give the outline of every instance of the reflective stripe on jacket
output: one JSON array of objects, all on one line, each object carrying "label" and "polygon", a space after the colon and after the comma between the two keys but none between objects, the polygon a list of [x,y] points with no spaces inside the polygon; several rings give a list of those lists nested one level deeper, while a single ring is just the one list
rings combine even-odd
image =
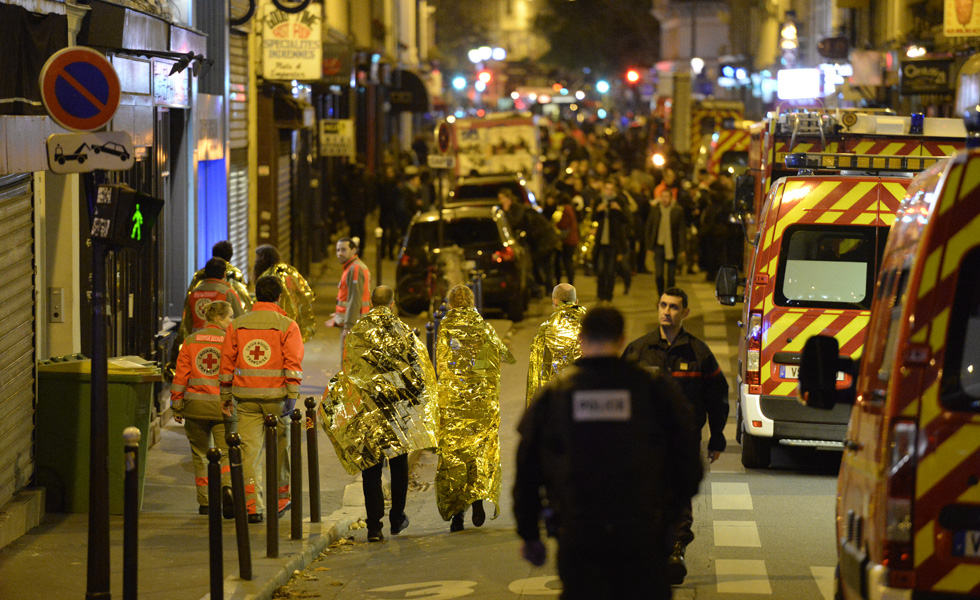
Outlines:
[{"label": "reflective stripe on jacket", "polygon": [[184,341],[178,356],[175,375],[171,387],[171,401],[175,411],[180,412],[184,417],[218,420],[222,419],[218,376],[221,358],[221,351],[226,335],[224,330],[212,323],[189,335]]},{"label": "reflective stripe on jacket", "polygon": [[339,284],[336,313],[336,321],[343,324],[344,328],[350,329],[362,315],[367,314],[370,309],[370,274],[367,267],[359,258],[355,257],[346,263]]},{"label": "reflective stripe on jacket", "polygon": [[229,325],[222,350],[219,377],[222,397],[245,399],[270,399],[298,398],[302,372],[304,348],[299,327],[276,303],[256,302],[251,312],[236,319]]},{"label": "reflective stripe on jacket", "polygon": [[209,304],[214,301],[221,300],[230,302],[235,317],[244,314],[243,303],[237,292],[225,281],[218,279],[205,279],[192,290],[186,298],[181,327],[187,333],[202,328],[207,324],[206,313]]}]

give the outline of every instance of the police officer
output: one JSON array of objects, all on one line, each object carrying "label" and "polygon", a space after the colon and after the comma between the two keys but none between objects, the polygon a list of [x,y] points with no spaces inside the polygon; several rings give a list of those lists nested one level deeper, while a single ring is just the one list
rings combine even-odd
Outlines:
[{"label": "police officer", "polygon": [[558,537],[558,571],[563,583],[562,600],[644,598],[663,600],[672,594],[665,574],[676,513],[696,492],[703,475],[695,430],[689,410],[675,383],[622,360],[619,355],[625,342],[623,317],[616,308],[601,306],[588,311],[582,321],[581,338],[582,357],[537,393],[521,422],[514,496],[518,533],[523,540],[522,555],[535,566],[545,563],[545,548],[540,539],[539,522],[547,501],[546,527]]},{"label": "police officer", "polygon": [[[263,423],[267,414],[279,417],[291,412],[299,395],[304,348],[299,327],[277,304],[283,290],[278,278],[269,274],[261,277],[255,283],[256,301],[251,312],[237,318],[229,325],[222,349],[219,375],[221,400],[225,410],[234,403],[242,446],[247,511],[249,522],[262,522],[265,506],[261,469],[263,454]],[[279,486],[272,494],[278,493],[278,512],[283,513],[290,505],[288,450],[285,422],[280,418]]]},{"label": "police officer", "polygon": [[[700,445],[700,433],[707,420],[710,433],[708,448],[710,462],[717,460],[726,447],[724,429],[729,413],[727,381],[717,361],[705,343],[684,330],[682,321],[690,315],[687,293],[673,286],[665,290],[659,301],[659,328],[631,342],[623,354],[624,359],[635,361],[641,366],[674,379],[679,385],[687,401],[692,408]],[[670,559],[669,574],[672,584],[681,584],[687,572],[684,560],[685,548],[694,540],[692,507],[689,500],[678,520],[675,542]]]},{"label": "police officer", "polygon": [[232,305],[225,301],[220,300],[209,303],[205,311],[207,325],[186,338],[180,349],[176,365],[176,373],[171,386],[171,404],[175,421],[182,423],[191,446],[200,515],[208,513],[208,463],[206,454],[212,446],[221,450],[222,505],[225,518],[233,518],[228,459],[228,447],[225,441],[228,421],[221,408],[218,377],[221,353],[226,331],[234,316]]}]

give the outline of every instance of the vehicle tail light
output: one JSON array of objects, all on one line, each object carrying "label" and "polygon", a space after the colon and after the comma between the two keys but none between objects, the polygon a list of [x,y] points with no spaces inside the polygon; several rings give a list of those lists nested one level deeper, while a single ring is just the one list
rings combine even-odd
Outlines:
[{"label": "vehicle tail light", "polygon": [[746,357],[746,384],[751,385],[760,385],[761,378],[760,373],[760,359],[762,324],[762,314],[754,312],[750,314],[748,325],[748,341]]},{"label": "vehicle tail light", "polygon": [[903,571],[913,571],[913,538],[912,507],[915,491],[916,447],[917,428],[914,421],[896,420],[893,426],[889,449],[890,455],[886,488],[885,544],[882,565],[888,568],[890,585],[898,587],[910,587],[912,574]]},{"label": "vehicle tail light", "polygon": [[412,258],[407,252],[403,252],[399,259],[399,264],[403,267],[408,267],[414,265],[414,261]]},{"label": "vehicle tail light", "polygon": [[494,262],[499,263],[515,260],[515,254],[514,250],[512,246],[505,246],[504,248],[493,253],[493,258]]}]

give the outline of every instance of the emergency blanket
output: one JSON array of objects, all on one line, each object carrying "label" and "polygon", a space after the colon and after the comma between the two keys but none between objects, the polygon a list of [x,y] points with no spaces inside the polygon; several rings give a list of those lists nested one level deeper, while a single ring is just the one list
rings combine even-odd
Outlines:
[{"label": "emergency blanket", "polygon": [[304,342],[310,341],[316,332],[316,324],[313,312],[313,303],[315,299],[315,295],[311,287],[295,267],[279,262],[268,269],[260,276],[271,275],[277,277],[283,286],[283,293],[280,299],[279,304],[286,314],[298,324]]},{"label": "emergency blanket", "polygon": [[436,369],[439,377],[438,389],[439,425],[438,435],[440,459],[435,481],[437,506],[443,519],[448,520],[477,500],[489,500],[495,504],[493,518],[498,517],[501,476],[499,440],[500,408],[499,400],[500,360],[513,364],[516,360],[490,325],[472,308],[450,309],[440,324],[437,339]]},{"label": "emergency blanket", "polygon": [[581,351],[578,337],[581,329],[581,321],[586,312],[585,307],[569,303],[562,303],[540,327],[532,341],[527,382],[526,405],[529,406],[536,391],[556,376],[565,368],[581,356]]},{"label": "emergency blanket", "polygon": [[436,429],[437,413],[435,373],[424,345],[405,323],[396,318],[388,307],[376,307],[361,318],[346,337],[342,370],[331,379],[320,404],[321,422],[347,472],[353,474],[377,464],[385,457],[391,458],[416,450],[436,447]]}]

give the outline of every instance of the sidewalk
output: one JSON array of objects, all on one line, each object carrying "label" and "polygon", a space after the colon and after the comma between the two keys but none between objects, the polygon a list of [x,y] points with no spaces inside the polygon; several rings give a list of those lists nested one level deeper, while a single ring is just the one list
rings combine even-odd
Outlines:
[{"label": "sidewalk", "polygon": [[[160,441],[148,451],[143,502],[139,525],[139,595],[140,599],[195,600],[209,597],[208,517],[198,514],[190,449],[181,425],[171,421],[163,428]],[[358,478],[346,473],[337,459],[329,440],[318,425],[321,502],[321,523],[309,523],[309,483],[306,479],[306,453],[304,444],[304,538],[296,541],[290,540],[290,512],[280,519],[279,558],[266,558],[266,522],[248,526],[254,577],[249,581],[239,580],[234,521],[223,520],[224,591],[226,599],[266,599],[330,545],[348,534],[351,523],[365,516]],[[4,600],[52,600],[84,598],[86,590],[88,514],[46,514],[41,525],[0,551],[0,597]],[[301,398],[312,396],[319,400],[331,376],[339,369],[339,329],[327,330],[322,324],[334,310],[340,267],[330,259],[315,269],[310,278],[317,296],[314,310],[319,324],[317,336],[305,346],[304,375]],[[110,518],[111,594],[122,598],[122,515]],[[385,263],[383,282],[390,285],[394,279],[394,262]],[[493,321],[502,335],[510,325],[508,321]],[[374,256],[369,250],[366,263],[374,270]],[[422,319],[409,319],[411,326],[421,325]],[[345,488],[354,483],[345,497]]]}]

